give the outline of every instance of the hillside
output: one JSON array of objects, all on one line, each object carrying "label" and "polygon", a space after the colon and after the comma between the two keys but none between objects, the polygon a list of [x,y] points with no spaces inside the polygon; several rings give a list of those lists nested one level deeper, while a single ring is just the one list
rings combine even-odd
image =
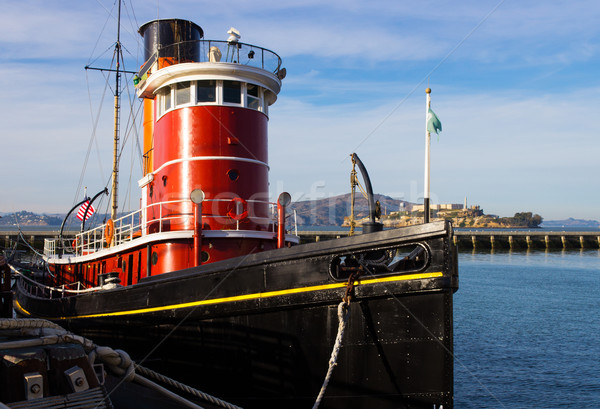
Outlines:
[{"label": "hillside", "polygon": [[[298,225],[322,226],[340,226],[344,223],[344,219],[350,215],[351,210],[350,193],[317,200],[293,202],[289,208],[296,211]],[[374,199],[380,201],[382,213],[398,211],[401,205],[410,207],[411,203],[382,195],[376,194]],[[368,204],[366,199],[358,192],[355,197],[355,216],[359,219],[368,216]]]},{"label": "hillside", "polygon": [[0,226],[60,226],[62,222],[62,217],[52,216],[44,214],[38,214],[26,211],[21,211],[14,213],[6,214],[0,218]]}]

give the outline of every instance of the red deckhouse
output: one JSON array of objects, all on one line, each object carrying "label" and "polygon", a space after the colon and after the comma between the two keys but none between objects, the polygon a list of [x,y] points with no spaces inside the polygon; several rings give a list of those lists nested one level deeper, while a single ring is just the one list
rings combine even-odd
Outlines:
[{"label": "red deckhouse", "polygon": [[[119,219],[109,221],[108,225],[82,233],[74,242],[75,254],[65,257],[51,242],[47,254],[68,283],[74,278],[93,287],[99,274],[119,272],[121,284],[132,284],[145,277],[278,247],[274,205],[269,203],[268,160],[268,107],[275,102],[285,73],[278,55],[271,51],[239,42],[239,33],[233,28],[227,41],[202,40],[203,32],[198,25],[184,20],[173,19],[148,22],[138,30],[144,39],[146,61],[135,80],[139,98],[144,98],[144,177],[138,182],[142,190],[140,211]],[[201,219],[195,216],[196,205],[190,198],[194,190],[202,191]],[[285,245],[285,234],[279,231],[279,246]],[[298,242],[296,237],[287,237],[288,241]]]}]

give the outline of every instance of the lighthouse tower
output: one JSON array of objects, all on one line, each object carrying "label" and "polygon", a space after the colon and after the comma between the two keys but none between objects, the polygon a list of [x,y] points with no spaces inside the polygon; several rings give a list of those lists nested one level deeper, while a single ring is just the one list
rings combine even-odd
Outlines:
[{"label": "lighthouse tower", "polygon": [[[142,222],[146,227],[143,234],[162,232],[181,232],[181,240],[154,246],[152,273],[171,271],[195,265],[193,244],[188,233],[194,229],[201,230],[200,251],[196,250],[202,264],[274,248],[278,245],[276,225],[273,221],[273,205],[268,200],[268,107],[275,102],[285,73],[278,55],[264,48],[242,43],[236,29],[229,30],[229,38],[224,41],[204,40],[202,28],[187,20],[171,19],[147,22],[139,30],[145,45],[145,63],[136,78],[138,95],[144,99],[144,176],[139,182],[142,192]],[[200,222],[194,217],[195,203],[189,198],[193,191],[203,191]]]}]

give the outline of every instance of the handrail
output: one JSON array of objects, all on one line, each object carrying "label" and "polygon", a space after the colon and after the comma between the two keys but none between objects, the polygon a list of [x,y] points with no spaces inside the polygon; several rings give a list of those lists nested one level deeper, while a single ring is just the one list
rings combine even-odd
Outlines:
[{"label": "handrail", "polygon": [[[162,233],[166,224],[180,221],[182,225],[191,224],[189,219],[193,217],[193,203],[189,200],[172,200],[151,204],[146,207],[128,214],[120,218],[113,220],[114,228],[112,247],[146,236],[157,233]],[[55,239],[45,239],[44,246],[44,255],[48,257],[60,256],[66,251],[75,256],[80,256],[92,254],[104,249],[106,242],[104,235],[106,223],[92,229],[82,232],[62,241]],[[204,211],[201,217],[212,218],[228,218],[226,214],[215,213],[209,206],[203,206]],[[264,223],[275,222],[275,213],[271,210],[270,217],[250,216],[251,219]],[[265,204],[273,208],[277,205],[271,202],[252,199],[248,199],[248,203]],[[222,203],[231,201],[231,199],[209,199],[204,202]],[[144,218],[144,214],[152,213],[154,219]],[[180,205],[189,206],[189,211],[182,210]],[[71,243],[70,247],[64,246],[63,241]],[[152,226],[156,226],[156,231],[148,231]],[[177,210],[174,215],[171,211],[170,206]]]},{"label": "handrail", "polygon": [[[232,43],[220,40],[192,40],[171,44],[156,51],[142,66],[140,70],[137,74],[138,78],[143,80],[144,75],[147,74],[151,67],[161,58],[172,58],[178,62],[221,62],[234,63],[251,66],[269,71],[277,75],[281,69],[282,59],[274,52],[265,48],[240,42]],[[217,47],[222,56],[222,60],[216,61],[212,60],[210,56],[211,47]]]},{"label": "handrail", "polygon": [[[79,294],[93,292],[97,291],[103,287],[93,287],[75,290],[64,288],[71,285],[76,285],[80,286],[82,283],[78,281],[73,283],[67,284],[60,287],[54,287],[43,284],[32,279],[28,277],[15,268],[11,265],[9,265],[12,271],[18,276],[29,283],[33,287],[34,287],[51,292],[58,292],[62,294],[68,293],[69,294]],[[32,293],[31,291],[28,292]]]}]

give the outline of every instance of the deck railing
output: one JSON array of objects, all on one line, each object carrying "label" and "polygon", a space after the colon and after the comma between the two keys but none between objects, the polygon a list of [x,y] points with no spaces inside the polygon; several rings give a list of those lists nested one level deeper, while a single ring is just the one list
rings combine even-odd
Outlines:
[{"label": "deck railing", "polygon": [[231,63],[250,66],[263,69],[278,75],[281,69],[282,60],[275,52],[258,46],[239,42],[231,42],[216,40],[192,40],[169,45],[158,50],[146,61],[136,76],[143,82],[144,76],[157,61],[159,61],[159,69],[167,65],[190,62],[216,62]]},{"label": "deck railing", "polygon": [[[193,203],[189,200],[176,200],[152,204],[143,209],[135,211],[113,221],[114,231],[110,238],[110,246],[117,246],[148,235],[162,233],[166,231],[192,231],[194,227]],[[48,257],[81,256],[92,254],[108,247],[106,233],[107,223],[75,235],[64,236],[61,243],[58,239],[44,239],[44,255]],[[223,225],[229,226],[228,230],[239,230],[240,223],[220,211],[219,203],[231,202],[231,199],[210,199],[203,202],[202,218],[219,219]],[[276,204],[271,202],[256,200],[248,200],[248,205],[265,205],[269,207],[269,217],[259,217],[250,212],[249,218],[258,223],[268,225],[274,232],[276,217]]]}]

